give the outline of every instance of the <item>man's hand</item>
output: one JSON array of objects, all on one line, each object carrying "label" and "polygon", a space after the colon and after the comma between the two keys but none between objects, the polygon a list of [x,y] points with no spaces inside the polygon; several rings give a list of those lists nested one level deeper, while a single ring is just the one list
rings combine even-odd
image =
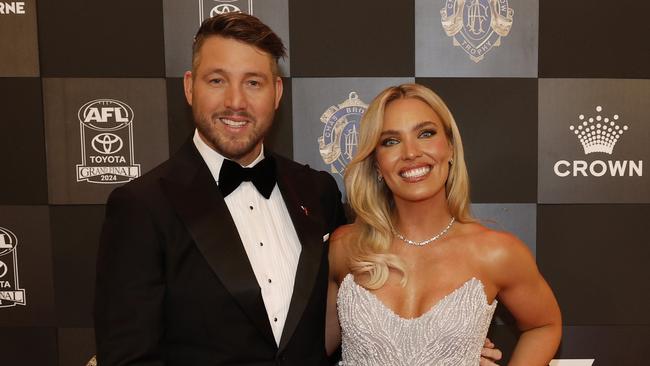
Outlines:
[{"label": "man's hand", "polygon": [[486,338],[485,341],[484,346],[481,352],[480,366],[499,366],[496,362],[502,358],[502,353],[499,349],[495,348],[495,344],[491,342],[490,338]]}]

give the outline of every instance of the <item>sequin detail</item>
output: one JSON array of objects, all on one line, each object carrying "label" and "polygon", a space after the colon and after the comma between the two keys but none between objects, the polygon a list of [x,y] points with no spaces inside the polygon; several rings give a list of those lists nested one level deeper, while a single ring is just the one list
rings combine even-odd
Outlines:
[{"label": "sequin detail", "polygon": [[482,282],[476,278],[472,278],[443,298],[425,313],[416,318],[409,319],[401,317],[381,302],[375,295],[359,285],[354,280],[352,274],[348,274],[340,285],[337,301],[338,314],[342,332],[342,360],[338,365],[353,366],[430,366],[434,365],[447,366],[475,366],[479,365],[481,351],[497,302],[488,305]]}]

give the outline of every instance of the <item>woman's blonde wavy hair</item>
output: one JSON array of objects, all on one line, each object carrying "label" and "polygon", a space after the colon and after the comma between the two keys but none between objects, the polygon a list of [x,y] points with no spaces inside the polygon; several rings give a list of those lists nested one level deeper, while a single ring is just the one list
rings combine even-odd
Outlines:
[{"label": "woman's blonde wavy hair", "polygon": [[426,87],[416,84],[403,84],[385,89],[372,101],[361,120],[359,142],[357,154],[348,165],[345,172],[345,180],[348,202],[356,214],[355,227],[349,243],[350,269],[361,285],[369,289],[377,289],[383,286],[388,278],[390,268],[402,274],[401,284],[405,285],[407,280],[404,263],[400,258],[388,252],[395,231],[393,224],[393,198],[391,192],[384,183],[378,180],[375,149],[378,145],[383,127],[385,109],[393,100],[411,98],[420,100],[432,108],[441,119],[448,140],[452,146],[452,162],[446,184],[446,195],[450,213],[460,222],[473,222],[470,212],[469,183],[460,134],[454,118],[446,105],[439,96]]}]

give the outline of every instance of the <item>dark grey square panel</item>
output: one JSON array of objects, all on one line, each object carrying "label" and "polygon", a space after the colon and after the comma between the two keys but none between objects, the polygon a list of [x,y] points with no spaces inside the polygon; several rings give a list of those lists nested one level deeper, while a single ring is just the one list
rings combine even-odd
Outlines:
[{"label": "dark grey square panel", "polygon": [[543,203],[650,203],[650,175],[647,171],[647,165],[650,161],[650,113],[647,106],[650,99],[650,80],[578,79],[540,79],[539,84],[539,200]]},{"label": "dark grey square panel", "polygon": [[562,0],[544,0],[540,2],[539,61],[539,76],[547,78],[650,78],[650,42],[648,42],[648,22],[647,15],[650,11],[650,3],[646,1],[630,0],[605,1],[581,0],[566,1]]},{"label": "dark grey square panel", "polygon": [[[241,11],[256,16],[271,28],[283,41],[286,48],[290,50],[289,33],[288,0],[189,0],[185,1],[163,0],[164,14],[165,56],[166,76],[171,77],[178,77],[183,76],[184,72],[191,68],[192,41],[200,25],[203,20],[220,13],[235,11]],[[289,76],[290,72],[288,59],[280,61],[280,67],[282,75]]]},{"label": "dark grey square panel", "polygon": [[104,203],[109,193],[116,187],[145,173],[168,157],[168,131],[165,84],[164,79],[43,79],[45,125],[46,130],[49,194],[50,203],[59,204],[92,203]]},{"label": "dark grey square panel", "polygon": [[62,327],[93,327],[92,313],[94,301],[95,275],[95,266],[100,233],[104,218],[104,205],[85,205],[83,206],[54,206],[50,208],[50,213],[52,225],[52,235],[54,266],[54,277],[56,292],[56,302],[58,325]]},{"label": "dark grey square panel", "polygon": [[349,1],[343,0],[315,1],[291,0],[290,5],[290,33],[292,48],[291,66],[292,76],[311,77],[345,77],[392,77],[396,76],[409,77],[414,76],[414,3],[410,1],[366,0]]},{"label": "dark grey square panel", "polygon": [[537,196],[537,79],[511,78],[498,79],[484,78],[480,79],[462,78],[447,79],[417,78],[417,82],[426,85],[439,94],[449,107],[460,129],[470,177],[470,189],[472,201],[479,203],[536,203]]},{"label": "dark grey square panel", "polygon": [[52,276],[52,253],[50,237],[50,224],[47,206],[0,206],[0,326],[23,326],[38,327],[55,325],[54,298],[54,290]]},{"label": "dark grey square panel", "polygon": [[496,1],[484,0],[461,1],[457,0],[415,0],[415,45],[416,77],[537,77],[538,12],[539,0],[500,0]]},{"label": "dark grey square panel", "polygon": [[49,77],[164,77],[164,51],[162,13],[162,2],[154,0],[131,1],[127,0],[98,1],[76,0],[59,0],[55,1],[39,1],[38,6],[38,26],[41,63],[41,75]]},{"label": "dark grey square panel", "polygon": [[[637,366],[646,364],[646,356],[647,340],[650,336],[650,327],[646,326],[564,326],[562,340],[560,347],[549,366],[607,366],[611,365],[624,366]],[[507,366],[519,336],[516,327],[508,325],[493,325],[490,329],[488,336],[503,353],[503,359],[497,363]]]},{"label": "dark grey square panel", "polygon": [[40,78],[0,78],[0,109],[2,113],[2,121],[0,125],[0,166],[2,170],[0,181],[0,204],[47,204],[47,185],[45,149],[41,88]]},{"label": "dark grey square panel", "polygon": [[36,6],[36,0],[23,0],[21,1],[8,1],[0,3],[0,49],[2,53],[2,57],[0,57],[0,77],[25,76],[39,76],[39,59],[36,15],[37,11]]},{"label": "dark grey square panel", "polygon": [[[592,326],[564,326],[563,331],[563,339],[559,350],[555,357],[555,361],[549,365],[553,366],[606,366],[610,365],[623,366],[637,366],[647,364],[647,348],[650,337],[650,326],[603,326],[596,325]],[[583,360],[579,363],[569,364],[568,360]]]},{"label": "dark grey square panel", "polygon": [[650,205],[637,204],[617,205],[539,205],[538,213],[537,261],[541,271],[553,289],[561,307],[564,325],[621,325],[650,324],[650,281],[650,266],[650,246],[648,240],[650,233],[648,222],[650,215]]},{"label": "dark grey square panel", "polygon": [[57,328],[35,327],[0,327],[0,344],[2,344],[2,365],[21,365],[29,366],[52,365],[57,365]]}]

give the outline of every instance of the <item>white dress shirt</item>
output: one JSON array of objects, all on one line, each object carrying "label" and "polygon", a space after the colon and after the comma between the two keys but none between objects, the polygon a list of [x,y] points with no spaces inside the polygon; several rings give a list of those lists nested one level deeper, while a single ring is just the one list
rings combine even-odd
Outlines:
[{"label": "white dress shirt", "polygon": [[[276,184],[268,200],[262,196],[251,182],[242,182],[242,184],[224,199],[236,226],[259,286],[275,340],[278,346],[289,309],[301,247],[298,237],[279,189]],[[193,142],[206,163],[216,182],[219,183],[219,173],[225,158],[206,144],[195,130]],[[264,159],[264,148],[260,154],[248,167],[252,167]]]}]

